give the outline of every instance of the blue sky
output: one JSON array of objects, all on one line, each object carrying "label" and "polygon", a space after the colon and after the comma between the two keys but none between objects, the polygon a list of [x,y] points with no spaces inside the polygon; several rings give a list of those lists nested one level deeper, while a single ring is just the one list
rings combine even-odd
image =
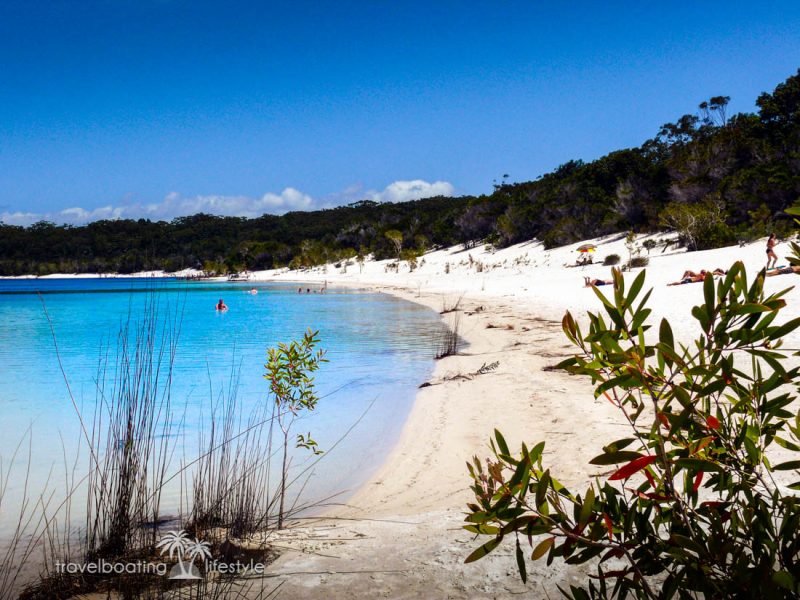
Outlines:
[{"label": "blue sky", "polygon": [[360,199],[399,200],[435,193],[476,194],[491,191],[492,180],[507,172],[513,182],[531,179],[574,157],[588,160],[618,148],[637,145],[711,95],[732,95],[732,112],[753,110],[756,95],[770,89],[800,68],[800,2],[665,3],[405,0],[254,2],[213,2],[173,0],[7,1],[0,2],[0,220],[24,224],[42,217],[71,222],[118,216],[164,218],[200,211],[244,215],[335,205]]}]

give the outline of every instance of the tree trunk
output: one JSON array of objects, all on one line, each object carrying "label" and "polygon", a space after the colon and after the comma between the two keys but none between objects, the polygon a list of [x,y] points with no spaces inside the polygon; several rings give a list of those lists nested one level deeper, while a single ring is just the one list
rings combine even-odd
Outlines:
[{"label": "tree trunk", "polygon": [[284,441],[283,456],[281,478],[280,499],[279,506],[278,523],[277,528],[281,529],[283,525],[285,491],[287,471],[288,445],[288,430],[284,432]]}]

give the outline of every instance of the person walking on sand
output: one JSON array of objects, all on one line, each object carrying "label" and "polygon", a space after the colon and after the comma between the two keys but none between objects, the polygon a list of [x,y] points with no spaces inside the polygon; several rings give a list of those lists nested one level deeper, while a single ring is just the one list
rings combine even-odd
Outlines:
[{"label": "person walking on sand", "polygon": [[766,250],[767,258],[767,262],[766,269],[768,270],[775,267],[778,257],[774,251],[774,247],[778,244],[775,233],[771,233],[767,241],[767,246]]}]

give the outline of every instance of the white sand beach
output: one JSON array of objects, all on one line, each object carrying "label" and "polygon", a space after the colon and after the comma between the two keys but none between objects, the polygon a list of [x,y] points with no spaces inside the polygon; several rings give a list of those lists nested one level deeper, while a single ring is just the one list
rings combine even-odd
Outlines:
[{"label": "white sand beach", "polygon": [[[599,302],[591,288],[584,287],[584,277],[610,279],[610,267],[595,264],[574,268],[579,244],[547,251],[539,243],[531,242],[500,250],[451,248],[426,254],[412,273],[404,262],[397,273],[386,270],[390,261],[366,262],[362,273],[355,262],[345,270],[330,265],[300,272],[284,270],[255,273],[253,279],[271,281],[301,281],[319,285],[369,286],[439,310],[461,297],[460,332],[468,345],[461,354],[438,361],[430,386],[421,388],[400,440],[384,464],[333,518],[284,534],[281,542],[295,549],[284,553],[273,566],[267,590],[282,581],[280,598],[417,597],[455,598],[560,597],[556,585],[586,577],[580,568],[530,563],[527,586],[518,579],[510,543],[475,564],[463,565],[464,558],[479,544],[461,526],[470,483],[464,463],[474,455],[487,456],[489,438],[496,427],[503,432],[511,448],[546,440],[545,461],[564,484],[582,490],[590,478],[603,470],[587,464],[605,442],[618,438],[626,429],[610,403],[594,399],[589,381],[543,369],[567,356],[571,347],[561,331],[560,320],[567,309],[584,323],[586,310],[598,310]],[[764,264],[764,243],[699,252],[650,250],[646,288],[655,287],[650,303],[653,324],[667,317],[677,336],[687,342],[694,334],[691,307],[702,302],[702,284],[666,286],[688,270],[724,268],[741,259],[752,278]],[[596,240],[595,262],[614,252],[627,260],[624,235]],[[799,281],[790,275],[767,278],[766,289],[771,293],[794,285]],[[788,292],[784,320],[800,315],[800,290]],[[496,360],[500,364],[492,372],[470,378],[465,376]],[[777,249],[781,257],[789,251],[784,244]],[[789,347],[798,347],[799,339],[788,339]],[[624,274],[628,280],[638,269]]]}]

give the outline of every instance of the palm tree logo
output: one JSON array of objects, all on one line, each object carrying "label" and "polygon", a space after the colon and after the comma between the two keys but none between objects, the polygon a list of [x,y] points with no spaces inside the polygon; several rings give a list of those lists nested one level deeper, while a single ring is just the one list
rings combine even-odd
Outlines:
[{"label": "palm tree logo", "polygon": [[[155,546],[160,549],[160,555],[168,554],[170,559],[176,554],[178,562],[171,570],[168,579],[201,579],[202,575],[194,563],[196,558],[202,558],[203,562],[211,558],[210,543],[196,539],[191,539],[184,530],[167,532]],[[189,561],[184,561],[184,557],[188,557]]]}]

